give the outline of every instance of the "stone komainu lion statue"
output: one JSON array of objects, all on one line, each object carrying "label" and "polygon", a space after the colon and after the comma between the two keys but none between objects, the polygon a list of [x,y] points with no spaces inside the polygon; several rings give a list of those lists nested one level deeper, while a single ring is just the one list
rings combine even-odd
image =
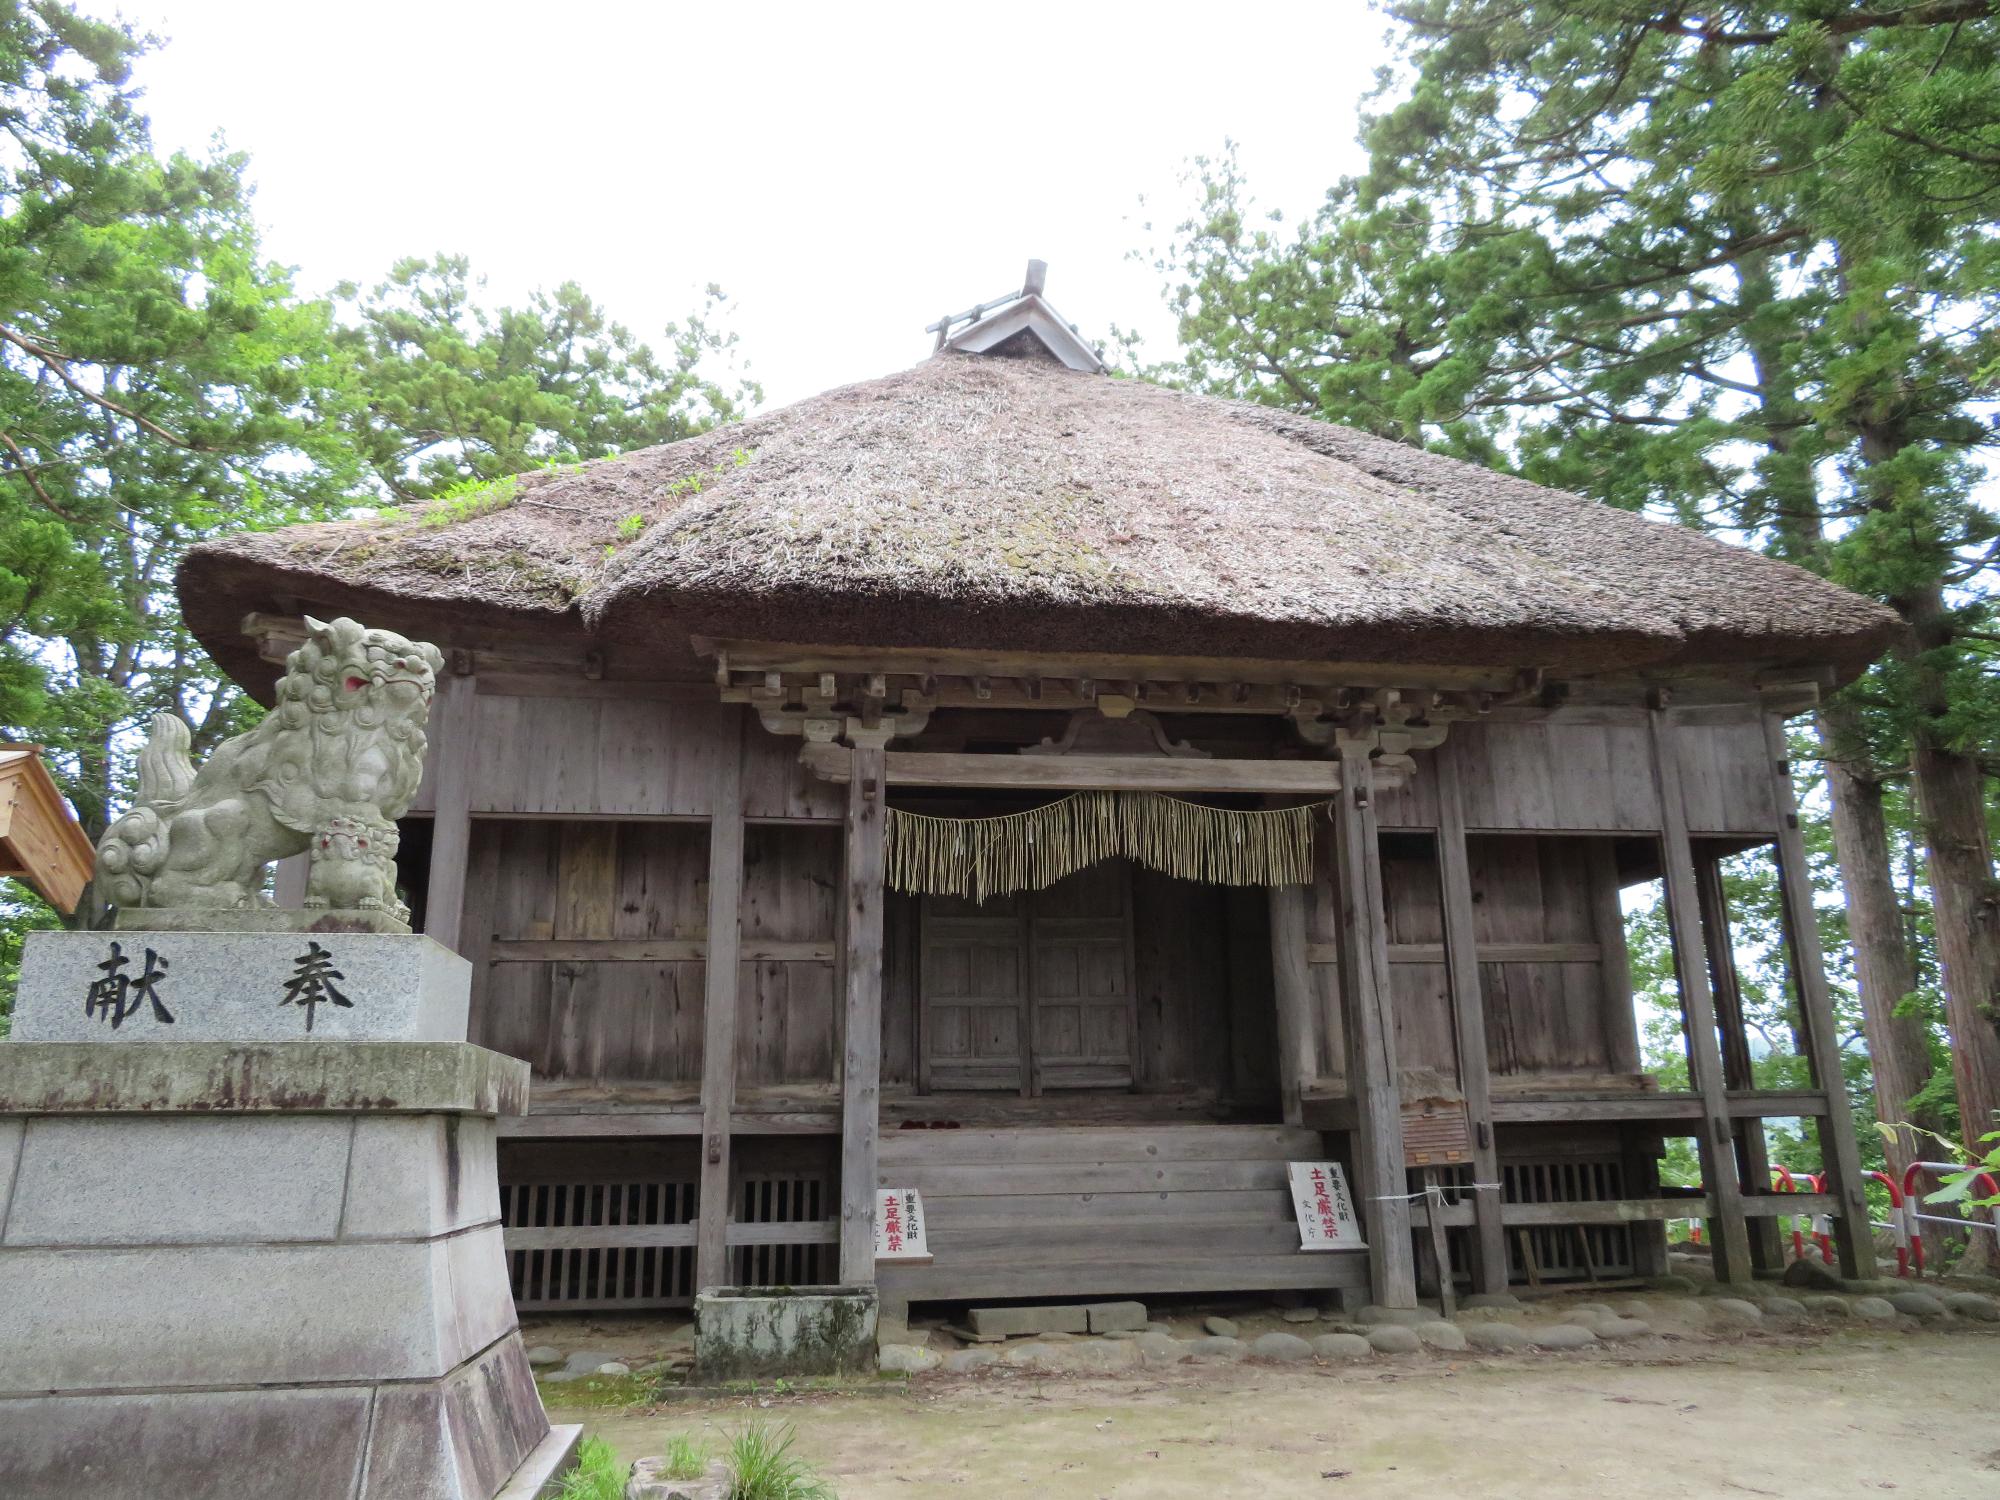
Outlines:
[{"label": "stone komainu lion statue", "polygon": [[174,713],[157,714],[139,760],[137,803],[108,828],[98,847],[97,872],[108,900],[123,908],[242,909],[262,904],[265,866],[310,849],[307,907],[379,908],[408,920],[395,894],[396,819],[403,815],[420,782],[426,743],[425,727],[443,657],[437,648],[343,618],[326,624],[306,617],[309,639],[288,656],[275,707],[259,726],[222,744],[198,772],[190,762],[188,726]]}]

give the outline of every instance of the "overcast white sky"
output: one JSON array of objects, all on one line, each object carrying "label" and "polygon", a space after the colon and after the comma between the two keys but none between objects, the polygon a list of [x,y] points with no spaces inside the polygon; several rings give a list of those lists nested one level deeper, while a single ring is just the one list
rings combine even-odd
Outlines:
[{"label": "overcast white sky", "polygon": [[1016,287],[1030,255],[1050,261],[1050,300],[1094,338],[1117,322],[1171,347],[1158,273],[1125,257],[1184,215],[1186,160],[1234,138],[1260,202],[1297,216],[1359,162],[1355,111],[1379,61],[1384,20],[1360,0],[1234,11],[1209,5],[736,5],[318,0],[124,0],[126,17],[168,41],[138,72],[160,145],[198,147],[217,131],[250,156],[267,249],[315,293],[346,277],[368,282],[401,255],[465,252],[499,299],[572,278],[645,338],[690,308],[710,280],[728,291],[744,354],[772,405],[909,365],[929,351],[925,323]]}]

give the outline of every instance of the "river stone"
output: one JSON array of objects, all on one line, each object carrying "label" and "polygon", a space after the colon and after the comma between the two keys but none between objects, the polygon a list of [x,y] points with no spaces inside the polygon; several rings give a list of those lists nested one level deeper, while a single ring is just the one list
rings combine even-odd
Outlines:
[{"label": "river stone", "polygon": [[1437,1321],[1415,1326],[1414,1330],[1422,1344],[1429,1348],[1450,1352],[1461,1352],[1467,1349],[1468,1345],[1465,1333],[1451,1322]]},{"label": "river stone", "polygon": [[1459,1308],[1453,1321],[1462,1324],[1506,1322],[1517,1323],[1524,1321],[1527,1315],[1523,1307],[1483,1306],[1474,1308]]},{"label": "river stone", "polygon": [[1470,1347],[1485,1350],[1503,1350],[1529,1347],[1534,1342],[1526,1329],[1509,1323],[1498,1322],[1476,1324],[1463,1329],[1464,1336]]},{"label": "river stone", "polygon": [[1624,1317],[1643,1320],[1653,1316],[1653,1306],[1642,1298],[1626,1298],[1612,1304],[1615,1313]]},{"label": "river stone", "polygon": [[999,1359],[999,1352],[991,1348],[973,1347],[959,1350],[944,1357],[943,1368],[950,1374],[967,1374],[997,1363]]},{"label": "river stone", "polygon": [[1931,1293],[1917,1290],[1908,1290],[1890,1294],[1887,1299],[1896,1311],[1925,1320],[1935,1320],[1947,1316],[1948,1309],[1943,1301]]},{"label": "river stone", "polygon": [[[921,1374],[937,1368],[944,1362],[942,1358],[935,1350],[908,1344],[888,1344],[879,1349],[878,1366],[881,1372],[888,1374]],[[992,1353],[986,1350],[960,1352]]]},{"label": "river stone", "polygon": [[1520,1309],[1524,1306],[1519,1298],[1510,1293],[1474,1293],[1463,1298],[1459,1304],[1462,1309]]},{"label": "river stone", "polygon": [[1793,1260],[1786,1268],[1781,1278],[1782,1284],[1790,1288],[1830,1293],[1842,1291],[1846,1285],[1841,1277],[1822,1261],[1808,1258]]},{"label": "river stone", "polygon": [[1143,1330],[1112,1329],[1098,1336],[1110,1341],[1134,1341],[1144,1336]]},{"label": "river stone", "polygon": [[1029,1341],[1009,1346],[999,1356],[1002,1361],[1011,1367],[1022,1367],[1046,1363],[1056,1352],[1056,1346],[1038,1341]]},{"label": "river stone", "polygon": [[1178,1364],[1185,1356],[1184,1346],[1168,1333],[1149,1331],[1142,1334],[1135,1342],[1144,1363],[1149,1366]]},{"label": "river stone", "polygon": [[1313,1323],[1319,1321],[1318,1309],[1306,1306],[1283,1309],[1280,1315],[1284,1322],[1295,1324]]},{"label": "river stone", "polygon": [[1422,1348],[1421,1342],[1414,1328],[1405,1324],[1395,1323],[1384,1323],[1373,1326],[1366,1336],[1366,1341],[1377,1353],[1394,1354],[1416,1353]]},{"label": "river stone", "polygon": [[1864,1296],[1853,1300],[1850,1304],[1850,1311],[1853,1317],[1867,1321],[1888,1321],[1895,1317],[1896,1309],[1887,1299],[1875,1296]]},{"label": "river stone", "polygon": [[1311,1344],[1305,1339],[1293,1334],[1275,1331],[1261,1335],[1250,1344],[1250,1354],[1255,1357],[1285,1362],[1293,1362],[1310,1358],[1313,1352]]},{"label": "river stone", "polygon": [[1052,1344],[1061,1344],[1078,1342],[1078,1335],[1067,1331],[1059,1330],[1053,1330],[1036,1335],[1041,1342]]},{"label": "river stone", "polygon": [[540,1345],[527,1349],[526,1356],[531,1368],[540,1369],[562,1365],[565,1358],[559,1349],[548,1345]]},{"label": "river stone", "polygon": [[1658,1291],[1685,1294],[1694,1294],[1699,1290],[1698,1285],[1692,1278],[1677,1274],[1667,1274],[1647,1279],[1646,1285],[1650,1288]]},{"label": "river stone", "polygon": [[1817,1316],[1838,1319],[1847,1319],[1852,1317],[1852,1309],[1847,1299],[1841,1296],[1829,1294],[1817,1294],[1803,1299],[1810,1312]]},{"label": "river stone", "polygon": [[1363,1307],[1355,1316],[1355,1322],[1365,1326],[1398,1325],[1412,1326],[1420,1323],[1436,1321],[1439,1314],[1426,1308],[1390,1308],[1372,1304]]},{"label": "river stone", "polygon": [[1566,1308],[1552,1307],[1551,1311],[1566,1312],[1570,1321],[1587,1326],[1593,1319],[1615,1317],[1612,1309],[1605,1303],[1591,1302],[1572,1305]]},{"label": "river stone", "polygon": [[1589,1328],[1579,1324],[1553,1324],[1529,1330],[1529,1335],[1536,1348],[1548,1350],[1571,1350],[1592,1347],[1598,1343],[1597,1336]]},{"label": "river stone", "polygon": [[1209,1316],[1203,1319],[1203,1329],[1209,1336],[1233,1339],[1237,1337],[1239,1331],[1238,1326],[1233,1320],[1219,1316]]},{"label": "river stone", "polygon": [[580,1350],[569,1355],[563,1367],[564,1374],[581,1375],[596,1373],[603,1364],[617,1361],[616,1353],[608,1351]]},{"label": "river stone", "polygon": [[600,1365],[593,1373],[605,1376],[625,1376],[632,1373],[629,1365],[621,1361],[611,1360]]},{"label": "river stone", "polygon": [[1738,1327],[1748,1327],[1762,1325],[1764,1314],[1756,1305],[1746,1300],[1735,1297],[1717,1296],[1708,1301],[1712,1319],[1717,1322]]},{"label": "river stone", "polygon": [[1797,1320],[1807,1317],[1807,1309],[1802,1301],[1781,1295],[1771,1295],[1760,1299],[1758,1306],[1767,1317],[1778,1320]]},{"label": "river stone", "polygon": [[1981,1322],[2000,1322],[2000,1302],[1984,1294],[1968,1291],[1946,1293],[1941,1300],[1954,1314]]},{"label": "river stone", "polygon": [[1211,1335],[1181,1342],[1180,1348],[1187,1357],[1199,1359],[1214,1359],[1234,1362],[1243,1359],[1248,1351],[1248,1346],[1240,1339],[1225,1335]]},{"label": "river stone", "polygon": [[1371,1356],[1373,1349],[1366,1337],[1350,1333],[1328,1333],[1314,1338],[1311,1342],[1311,1348],[1316,1357],[1328,1360],[1347,1360]]},{"label": "river stone", "polygon": [[621,1493],[625,1500],[727,1500],[734,1487],[733,1477],[726,1464],[718,1460],[710,1463],[704,1476],[695,1480],[665,1478],[667,1459],[662,1457],[636,1459]]},{"label": "river stone", "polygon": [[1157,1321],[1149,1321],[1142,1331],[1148,1333],[1171,1336],[1172,1332],[1171,1325]]},{"label": "river stone", "polygon": [[1613,1316],[1594,1320],[1587,1325],[1592,1333],[1600,1340],[1606,1342],[1621,1342],[1649,1335],[1653,1331],[1647,1322],[1634,1318]]}]

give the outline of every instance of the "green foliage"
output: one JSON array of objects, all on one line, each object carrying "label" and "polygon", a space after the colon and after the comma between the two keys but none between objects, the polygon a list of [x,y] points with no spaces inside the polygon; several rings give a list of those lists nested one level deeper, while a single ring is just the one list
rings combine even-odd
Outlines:
[{"label": "green foliage", "polygon": [[555,1500],[622,1500],[627,1476],[610,1445],[601,1437],[591,1435],[583,1438],[579,1445],[576,1466],[565,1476],[555,1495]]},{"label": "green foliage", "polygon": [[724,1459],[730,1473],[730,1500],[837,1500],[833,1489],[814,1472],[812,1465],[792,1451],[797,1435],[792,1425],[756,1422],[730,1437]]},{"label": "green foliage", "polygon": [[10,736],[47,745],[58,781],[94,835],[119,794],[125,735],[154,710],[173,707],[193,722],[197,754],[241,721],[243,709],[181,626],[170,592],[174,566],[191,543],[227,527],[271,524],[325,511],[359,474],[344,446],[316,420],[328,393],[323,356],[332,325],[328,306],[297,298],[284,271],[262,259],[240,155],[158,156],[128,88],[130,61],[151,44],[120,24],[96,22],[48,0],[0,9],[0,107],[11,141],[0,161],[0,724]]},{"label": "green foliage", "polygon": [[665,330],[668,353],[663,357],[609,317],[574,282],[531,295],[524,306],[491,308],[481,301],[466,258],[442,255],[398,262],[384,281],[365,291],[350,283],[337,289],[342,323],[332,342],[354,395],[339,413],[339,424],[382,486],[401,501],[435,498],[464,480],[489,480],[552,464],[571,464],[688,436],[735,417],[761,394],[754,384],[740,380],[729,390],[702,371],[730,355],[736,340],[717,326],[724,293],[710,286],[703,307]]},{"label": "green foliage", "polygon": [[510,474],[490,480],[468,478],[451,485],[437,495],[422,511],[421,522],[427,528],[442,528],[505,508],[514,502],[518,485],[518,476]]}]

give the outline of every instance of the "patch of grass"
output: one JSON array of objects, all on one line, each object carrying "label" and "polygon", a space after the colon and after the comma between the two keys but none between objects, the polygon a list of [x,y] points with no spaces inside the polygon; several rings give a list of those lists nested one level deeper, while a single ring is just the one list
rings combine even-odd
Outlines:
[{"label": "patch of grass", "polygon": [[708,1455],[707,1446],[689,1434],[676,1434],[669,1438],[663,1456],[663,1477],[676,1480],[690,1480],[700,1478],[707,1472]]},{"label": "patch of grass", "polygon": [[442,528],[497,511],[513,504],[518,486],[518,476],[509,475],[493,480],[468,479],[453,485],[442,492],[426,507],[421,517],[422,525],[432,528]]},{"label": "patch of grass", "polygon": [[545,1405],[567,1408],[622,1408],[651,1403],[659,1397],[658,1381],[652,1376],[633,1374],[624,1376],[594,1375],[581,1379],[545,1383],[541,1386]]},{"label": "patch of grass", "polygon": [[725,1460],[731,1478],[730,1500],[838,1500],[831,1486],[816,1474],[809,1462],[791,1452],[797,1434],[791,1424],[769,1424],[758,1422],[731,1437]]},{"label": "patch of grass", "polygon": [[622,1500],[625,1483],[623,1470],[610,1446],[601,1437],[587,1436],[579,1445],[577,1466],[565,1476],[554,1500]]}]

